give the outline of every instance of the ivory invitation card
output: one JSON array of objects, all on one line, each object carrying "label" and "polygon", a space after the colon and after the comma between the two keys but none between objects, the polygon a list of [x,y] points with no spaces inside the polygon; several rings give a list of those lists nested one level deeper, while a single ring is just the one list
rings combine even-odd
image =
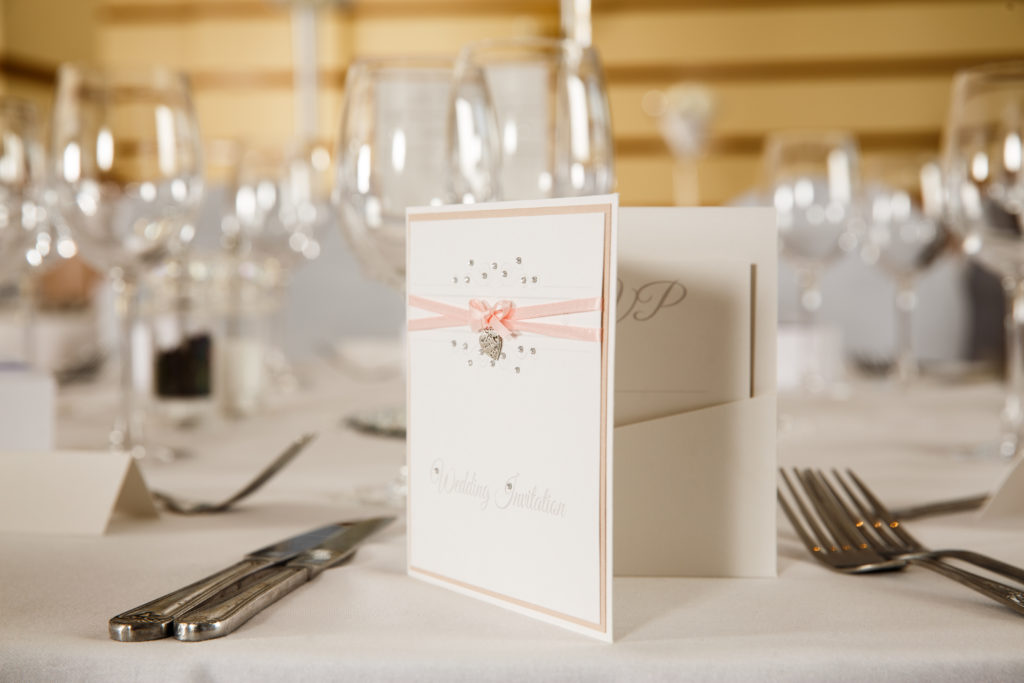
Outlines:
[{"label": "ivory invitation card", "polygon": [[407,222],[408,390],[408,572],[413,576],[608,641],[612,635],[612,434],[614,415],[617,196],[410,209]]}]

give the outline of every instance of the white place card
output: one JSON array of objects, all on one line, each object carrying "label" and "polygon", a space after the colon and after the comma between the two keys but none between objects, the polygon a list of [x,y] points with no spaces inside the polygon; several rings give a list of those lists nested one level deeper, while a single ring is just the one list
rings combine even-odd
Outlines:
[{"label": "white place card", "polygon": [[97,535],[104,534],[114,514],[143,517],[154,517],[158,514],[144,481],[132,456],[124,452],[52,451],[43,453],[0,453],[0,532],[44,534]]},{"label": "white place card", "polygon": [[617,196],[409,210],[407,241],[408,362],[408,572],[413,576],[606,641],[612,638],[612,434],[613,422]]}]

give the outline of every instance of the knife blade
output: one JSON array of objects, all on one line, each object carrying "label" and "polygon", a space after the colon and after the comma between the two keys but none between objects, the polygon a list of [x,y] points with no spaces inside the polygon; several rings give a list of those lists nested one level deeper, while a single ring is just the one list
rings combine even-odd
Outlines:
[{"label": "knife blade", "polygon": [[304,551],[286,563],[264,570],[259,579],[236,593],[214,597],[175,619],[174,634],[178,640],[194,642],[225,636],[234,631],[258,613],[298,587],[313,579],[323,571],[349,559],[361,542],[393,521],[395,517],[376,517],[348,524],[317,546]]},{"label": "knife blade", "polygon": [[268,567],[288,561],[308,549],[316,546],[341,529],[346,528],[346,522],[338,522],[317,528],[250,552],[240,561],[207,577],[122,613],[110,619],[108,625],[110,638],[122,642],[136,642],[152,640],[171,636],[174,618],[195,607],[227,587],[252,574]]}]

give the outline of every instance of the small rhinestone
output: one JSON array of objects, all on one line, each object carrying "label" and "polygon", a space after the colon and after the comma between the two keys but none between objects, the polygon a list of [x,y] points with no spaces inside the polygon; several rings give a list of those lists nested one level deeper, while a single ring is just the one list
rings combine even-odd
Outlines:
[{"label": "small rhinestone", "polygon": [[524,347],[521,345],[519,346],[518,347],[518,351],[521,353],[525,352],[524,351]]},{"label": "small rhinestone", "polygon": [[506,485],[506,489],[510,491],[513,490],[513,484],[510,482],[509,481]]},{"label": "small rhinestone", "polygon": [[472,366],[473,365],[473,361],[471,359],[467,361],[468,366]]},{"label": "small rhinestone", "polygon": [[433,473],[435,474],[439,474],[440,472],[440,468],[435,466],[433,469]]},{"label": "small rhinestone", "polygon": [[468,265],[471,267],[474,265],[474,261],[475,260],[471,259],[468,261]]},{"label": "small rhinestone", "polygon": [[536,353],[536,349],[535,347],[531,347],[530,349],[530,353],[533,355],[537,354]]},{"label": "small rhinestone", "polygon": [[469,276],[465,276],[464,279],[464,283],[468,283],[467,284],[470,282],[470,278]]},{"label": "small rhinestone", "polygon": [[493,367],[496,365],[496,362],[493,360],[490,361],[490,366]]},{"label": "small rhinestone", "polygon": [[502,273],[502,277],[504,278],[508,277],[508,272],[507,270],[503,270]]},{"label": "small rhinestone", "polygon": [[491,265],[491,269],[493,270],[497,270],[498,266],[499,265],[495,262],[492,262]]},{"label": "small rhinestone", "polygon": [[533,276],[531,279],[532,283],[537,283],[538,281],[538,280],[537,276]]},{"label": "small rhinestone", "polygon": [[514,369],[514,370],[516,374],[520,374],[521,370],[520,367],[516,366]]},{"label": "small rhinestone", "polygon": [[506,355],[503,351],[500,355],[500,359],[504,360],[505,358],[506,360]]},{"label": "small rhinestone", "polygon": [[515,261],[517,265],[518,264],[522,264],[522,258],[520,257],[516,257]]},{"label": "small rhinestone", "polygon": [[522,276],[521,279],[521,283],[525,284],[527,282],[527,278],[526,276]]},{"label": "small rhinestone", "polygon": [[468,348],[468,343],[465,343],[465,341],[462,345],[463,350],[467,350]]},{"label": "small rhinestone", "polygon": [[456,275],[452,280],[453,283],[458,283],[458,278]]},{"label": "small rhinestone", "polygon": [[482,272],[481,275],[482,279],[487,279],[488,275],[486,272]]},{"label": "small rhinestone", "polygon": [[452,347],[456,347],[457,345],[457,341],[453,339],[452,341],[451,339],[451,345]]}]

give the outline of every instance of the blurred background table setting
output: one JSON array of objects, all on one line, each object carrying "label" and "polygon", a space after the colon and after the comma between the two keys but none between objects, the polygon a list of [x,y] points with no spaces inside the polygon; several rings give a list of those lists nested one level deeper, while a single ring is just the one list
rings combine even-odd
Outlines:
[{"label": "blurred background table setting", "polygon": [[[1015,1],[834,2],[489,2],[474,0],[0,0],[0,579],[0,679],[22,680],[357,678],[363,680],[763,679],[836,680],[1020,680],[1019,614],[913,565],[948,562],[1024,592],[1024,581],[954,559],[890,554],[891,571],[849,577],[816,561],[786,514],[777,515],[778,578],[616,578],[616,644],[605,646],[407,578],[406,209],[617,194],[620,206],[773,207],[778,235],[777,462],[800,487],[777,481],[780,496],[837,511],[848,498],[805,472],[852,469],[929,548],[965,548],[1020,567],[1024,556],[1024,469],[1019,468],[1024,430],[1024,170],[1024,6]],[[107,620],[278,542],[327,524],[395,518],[352,541],[291,549],[308,569],[332,551],[331,571],[310,570],[309,585],[206,644],[119,642]],[[522,264],[470,262],[452,277],[530,281]],[[257,563],[201,598],[237,597],[273,572]],[[824,523],[824,556],[839,550],[856,528]],[[916,515],[916,506],[953,500],[957,511]]]}]

